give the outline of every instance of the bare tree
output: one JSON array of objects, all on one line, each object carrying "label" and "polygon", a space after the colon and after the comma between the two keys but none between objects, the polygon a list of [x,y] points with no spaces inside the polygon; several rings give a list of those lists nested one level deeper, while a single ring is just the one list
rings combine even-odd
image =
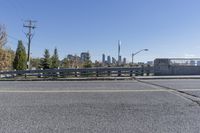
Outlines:
[{"label": "bare tree", "polygon": [[6,30],[4,25],[0,25],[0,48],[1,48],[5,45],[7,41],[7,37]]}]

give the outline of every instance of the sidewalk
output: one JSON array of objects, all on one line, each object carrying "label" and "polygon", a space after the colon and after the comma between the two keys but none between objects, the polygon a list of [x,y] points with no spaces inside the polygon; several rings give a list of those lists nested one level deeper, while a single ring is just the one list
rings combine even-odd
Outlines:
[{"label": "sidewalk", "polygon": [[200,79],[200,75],[182,75],[178,76],[138,76],[134,78],[136,79],[146,80],[157,79]]}]

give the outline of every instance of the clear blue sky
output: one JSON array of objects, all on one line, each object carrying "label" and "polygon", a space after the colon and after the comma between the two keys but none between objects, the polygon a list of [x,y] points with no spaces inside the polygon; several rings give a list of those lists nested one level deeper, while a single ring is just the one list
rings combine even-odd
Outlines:
[{"label": "clear blue sky", "polygon": [[[45,48],[49,48],[52,52],[55,46],[58,48],[61,58],[65,57],[68,54],[79,54],[83,51],[90,51],[93,60],[101,60],[102,53],[116,57],[117,55],[117,41],[122,40],[121,54],[131,60],[131,53],[147,47],[151,51],[142,53],[136,57],[136,61],[147,61],[159,57],[200,57],[200,0],[0,0],[0,23],[5,24],[9,35],[19,39],[26,40],[23,30],[23,20],[32,19],[38,21],[37,26],[36,33],[33,39],[31,52],[33,57],[41,57]],[[7,46],[8,45],[16,50],[17,40],[9,38]]]}]

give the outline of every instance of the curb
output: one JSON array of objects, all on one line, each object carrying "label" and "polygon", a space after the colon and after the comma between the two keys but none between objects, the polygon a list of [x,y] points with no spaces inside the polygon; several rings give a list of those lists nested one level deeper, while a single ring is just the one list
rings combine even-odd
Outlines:
[{"label": "curb", "polygon": [[135,77],[135,79],[144,80],[155,80],[153,79],[157,80],[168,79],[200,79],[200,76],[160,76],[162,77],[157,76],[155,77]]}]

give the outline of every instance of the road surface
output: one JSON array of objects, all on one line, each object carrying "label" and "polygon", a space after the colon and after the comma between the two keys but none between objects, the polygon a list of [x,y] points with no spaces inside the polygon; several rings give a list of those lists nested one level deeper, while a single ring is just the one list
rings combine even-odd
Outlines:
[{"label": "road surface", "polygon": [[[75,81],[71,82],[67,81],[57,82],[56,81],[36,82],[26,81],[28,82],[12,81],[0,82],[0,132],[3,133],[176,133],[199,133],[200,129],[200,106],[198,103],[198,96],[200,96],[200,80],[150,80],[146,81],[85,81]],[[186,92],[186,94],[180,92]]]}]

